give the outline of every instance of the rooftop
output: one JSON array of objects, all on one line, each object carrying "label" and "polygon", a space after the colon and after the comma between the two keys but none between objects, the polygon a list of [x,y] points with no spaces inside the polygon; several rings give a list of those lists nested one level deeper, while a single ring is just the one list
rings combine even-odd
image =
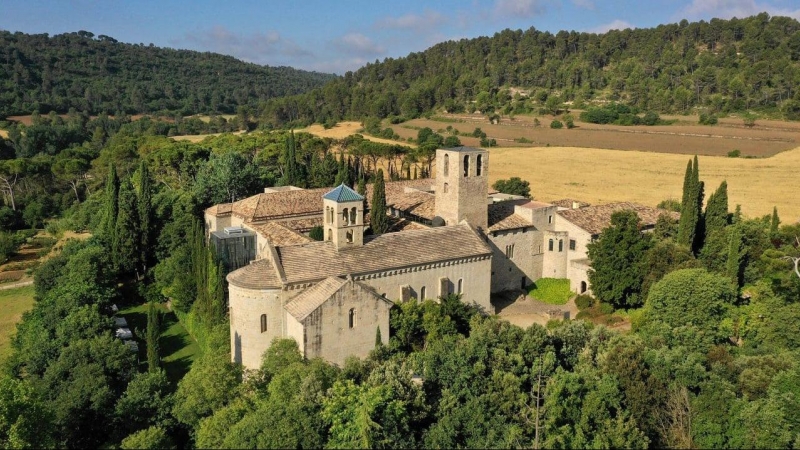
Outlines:
[{"label": "rooftop", "polygon": [[486,152],[486,150],[479,148],[464,146],[458,146],[460,147],[445,148],[441,150],[444,150],[454,152],[476,152],[474,151]]},{"label": "rooftop", "polygon": [[571,209],[582,208],[592,206],[588,203],[572,199],[565,198],[567,199],[560,199],[549,203],[555,206],[562,208]]},{"label": "rooftop", "polygon": [[274,246],[281,246],[294,245],[312,242],[312,240],[306,236],[283,224],[282,222],[269,221],[262,224],[252,224],[248,223],[247,226],[251,228],[264,237]]},{"label": "rooftop", "polygon": [[488,218],[489,232],[531,227],[535,226],[530,222],[514,212],[515,206],[530,203],[526,200],[514,200],[501,202],[488,205]]},{"label": "rooftop", "polygon": [[281,288],[282,284],[275,267],[269,259],[261,259],[252,262],[249,264],[234,271],[227,275],[227,279],[229,283],[239,287],[250,289],[276,289]]},{"label": "rooftop", "polygon": [[648,227],[654,226],[660,215],[665,214],[676,219],[680,217],[678,213],[669,211],[664,209],[654,208],[630,202],[620,202],[594,206],[589,206],[577,209],[571,209],[559,211],[556,213],[563,218],[593,235],[598,235],[611,224],[611,217],[614,212],[626,210],[631,210],[637,213],[643,226]]},{"label": "rooftop", "polygon": [[467,223],[454,226],[405,231],[401,233],[391,233],[380,235],[368,241],[362,246],[337,251],[332,242],[326,241],[277,248],[278,257],[285,273],[287,283],[314,282],[332,276],[342,276],[350,274],[364,274],[399,268],[491,254],[491,250],[479,235]]},{"label": "rooftop", "polygon": [[323,196],[323,199],[331,200],[339,203],[344,202],[363,201],[364,197],[359,194],[355,191],[343,183]]},{"label": "rooftop", "polygon": [[293,317],[299,321],[303,320],[320,306],[347,283],[347,280],[337,277],[328,277],[298,295],[284,306],[284,307]]}]

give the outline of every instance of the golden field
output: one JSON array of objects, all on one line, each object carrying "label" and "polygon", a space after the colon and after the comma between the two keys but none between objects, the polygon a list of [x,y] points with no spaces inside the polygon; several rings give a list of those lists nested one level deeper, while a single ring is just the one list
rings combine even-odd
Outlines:
[{"label": "golden field", "polygon": [[6,130],[0,130],[0,138],[8,138],[8,131]]},{"label": "golden field", "polygon": [[[531,148],[492,148],[489,171],[490,183],[498,179],[517,176],[530,182],[533,196],[538,200],[550,201],[562,198],[571,198],[597,204],[615,201],[631,201],[654,206],[662,200],[671,198],[680,200],[684,175],[690,156],[649,152],[566,147],[535,147]],[[744,215],[753,217],[769,214],[776,205],[783,223],[790,223],[800,220],[800,147],[767,158],[753,159],[699,156],[700,178],[706,183],[706,198],[725,179],[728,183],[729,202],[731,210],[741,203]]]}]

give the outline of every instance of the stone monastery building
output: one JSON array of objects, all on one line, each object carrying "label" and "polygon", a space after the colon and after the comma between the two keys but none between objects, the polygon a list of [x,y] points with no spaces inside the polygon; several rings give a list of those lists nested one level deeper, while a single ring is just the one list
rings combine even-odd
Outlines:
[{"label": "stone monastery building", "polygon": [[[488,152],[483,149],[462,147],[436,150],[436,178],[386,183],[387,208],[392,216],[390,232],[377,236],[364,236],[372,189],[369,185],[366,199],[345,185],[332,189],[267,188],[263,193],[233,203],[216,205],[205,211],[205,225],[218,252],[235,270],[228,274],[232,360],[254,370],[260,366],[262,356],[274,338],[294,337],[306,358],[321,357],[340,366],[349,355],[365,357],[374,347],[378,327],[385,344],[389,337],[389,310],[395,301],[435,298],[452,293],[461,294],[462,301],[477,305],[487,313],[494,313],[490,293],[523,288],[539,278],[569,278],[572,289],[580,294],[589,290],[587,271],[589,267],[586,245],[608,226],[612,212],[628,209],[636,210],[645,228],[653,228],[659,215],[666,211],[629,203],[593,206],[570,200],[545,203],[488,191]],[[315,226],[323,226],[325,241],[314,241],[305,235]]]}]

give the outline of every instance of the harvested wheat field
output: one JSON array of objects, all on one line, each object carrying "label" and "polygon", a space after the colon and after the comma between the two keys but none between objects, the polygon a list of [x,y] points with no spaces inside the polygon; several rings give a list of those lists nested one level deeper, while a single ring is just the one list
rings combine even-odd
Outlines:
[{"label": "harvested wheat field", "polygon": [[[209,137],[222,135],[224,133],[212,133],[210,134],[186,135],[174,136],[170,138],[176,141],[187,141],[193,143],[198,143]],[[245,131],[236,131],[231,134],[243,134]]]},{"label": "harvested wheat field", "polygon": [[[530,181],[532,193],[536,199],[547,201],[563,198],[573,198],[595,204],[616,201],[632,201],[654,206],[661,201],[670,198],[680,200],[684,174],[690,156],[637,151],[625,151],[591,148],[560,147],[490,148],[490,184],[498,179],[517,176]],[[730,206],[732,211],[736,204],[741,204],[744,215],[754,217],[772,213],[773,206],[777,206],[782,222],[787,223],[800,221],[800,146],[769,158],[749,159],[699,156],[700,178],[706,183],[706,198],[722,181],[727,179]]]},{"label": "harvested wheat field", "polygon": [[0,130],[0,138],[4,138],[4,139],[8,138],[8,131],[6,130]]},{"label": "harvested wheat field", "polygon": [[[346,122],[341,122],[329,129],[325,129],[322,125],[314,124],[304,129],[294,130],[298,132],[306,132],[321,137],[326,137],[336,139],[342,139],[349,136],[360,133],[363,127],[359,122],[350,121]],[[362,133],[363,137],[371,141],[395,145],[396,144],[403,145],[416,148],[415,144],[376,137],[368,135]],[[413,137],[417,137],[415,131]]]}]

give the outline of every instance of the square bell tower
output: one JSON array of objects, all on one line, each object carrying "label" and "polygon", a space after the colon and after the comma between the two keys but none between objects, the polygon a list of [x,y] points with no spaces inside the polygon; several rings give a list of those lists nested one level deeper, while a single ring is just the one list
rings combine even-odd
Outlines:
[{"label": "square bell tower", "polygon": [[323,207],[324,239],[332,242],[337,250],[351,248],[363,245],[364,224],[364,197],[345,185],[342,184],[323,196]]},{"label": "square bell tower", "polygon": [[437,149],[436,154],[436,215],[445,221],[445,225],[455,225],[465,219],[472,226],[486,231],[488,227],[488,152],[484,149],[468,147],[458,147],[447,149]]}]

